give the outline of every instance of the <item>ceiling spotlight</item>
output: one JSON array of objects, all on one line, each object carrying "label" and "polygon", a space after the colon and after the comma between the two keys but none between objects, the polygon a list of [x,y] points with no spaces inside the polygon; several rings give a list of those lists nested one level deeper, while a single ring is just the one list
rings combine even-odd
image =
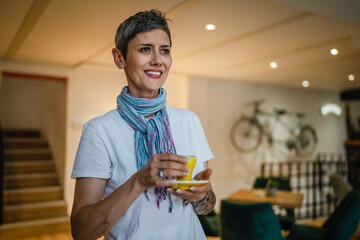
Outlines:
[{"label": "ceiling spotlight", "polygon": [[276,69],[278,66],[277,62],[272,62],[269,64],[272,69]]},{"label": "ceiling spotlight", "polygon": [[310,83],[309,85],[309,81],[305,80],[303,81],[302,82],[302,86],[306,88],[307,87],[309,87]]},{"label": "ceiling spotlight", "polygon": [[208,30],[211,31],[211,30],[215,30],[216,26],[212,24],[208,24],[204,27]]},{"label": "ceiling spotlight", "polygon": [[353,74],[349,74],[351,75],[348,75],[348,80],[350,81],[354,81],[355,80],[355,76]]},{"label": "ceiling spotlight", "polygon": [[339,54],[339,53],[338,49],[337,49],[334,48],[330,50],[331,55],[335,55],[334,56]]}]

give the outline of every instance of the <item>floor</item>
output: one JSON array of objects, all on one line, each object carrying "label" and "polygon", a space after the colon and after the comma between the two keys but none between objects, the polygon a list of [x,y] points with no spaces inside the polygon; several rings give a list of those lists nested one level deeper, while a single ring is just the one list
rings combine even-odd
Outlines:
[{"label": "floor", "polygon": [[[62,232],[60,233],[43,235],[34,237],[21,238],[13,239],[14,240],[73,240],[72,236],[71,236],[70,232]],[[310,225],[317,226],[321,226],[324,220],[322,219],[320,220],[319,220],[307,223]],[[351,239],[354,240],[359,240],[358,236],[360,236],[360,225],[359,228],[357,232],[353,238]],[[207,237],[207,240],[221,240],[220,237]],[[97,240],[102,240],[102,238],[101,238]]]},{"label": "floor", "polygon": [[50,234],[52,235],[48,234],[34,237],[18,238],[14,239],[15,240],[74,240],[69,232],[60,232],[62,233]]},{"label": "floor", "polygon": [[[73,240],[73,239],[70,233],[64,232],[65,233],[60,233],[49,235],[43,235],[35,237],[21,238],[13,239],[16,240]],[[207,240],[221,240],[220,237],[207,237]],[[351,240],[357,240],[360,238],[354,238]]]},{"label": "floor", "polygon": [[[74,240],[69,232],[61,232],[63,233],[59,233],[48,235],[43,235],[35,237],[20,238],[14,239],[12,240]],[[218,237],[208,237],[207,240],[220,240],[220,238]],[[101,238],[102,239],[97,239],[99,240],[103,239]]]}]

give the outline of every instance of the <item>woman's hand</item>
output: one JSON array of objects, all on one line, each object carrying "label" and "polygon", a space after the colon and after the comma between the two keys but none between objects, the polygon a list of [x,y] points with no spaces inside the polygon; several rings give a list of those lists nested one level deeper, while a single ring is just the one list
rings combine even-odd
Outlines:
[{"label": "woman's hand", "polygon": [[[179,189],[175,190],[169,188],[168,191],[172,194],[178,197],[188,201],[191,202],[195,202],[199,201],[203,199],[207,196],[207,192],[212,189],[210,183],[200,186],[192,186],[189,190]],[[212,174],[212,170],[210,169],[205,169],[205,170],[197,174],[194,178],[194,179],[201,180],[208,180]]]},{"label": "woman's hand", "polygon": [[[193,186],[188,190],[179,189],[175,190],[169,188],[168,191],[174,195],[187,201],[192,203],[194,211],[199,215],[205,215],[211,212],[215,205],[216,201],[216,197],[212,189],[211,183],[210,182],[202,186]],[[205,170],[197,174],[193,179],[202,180],[208,180],[212,174],[212,170],[208,168],[207,162],[204,162]]]},{"label": "woman's hand", "polygon": [[163,153],[161,154],[157,154],[153,155],[146,165],[142,168],[136,173],[140,185],[141,185],[146,189],[153,187],[160,187],[169,186],[175,181],[172,179],[163,179],[160,175],[161,171],[166,178],[171,177],[182,177],[188,175],[189,168],[185,164],[188,160],[187,158],[179,155],[168,153]]}]

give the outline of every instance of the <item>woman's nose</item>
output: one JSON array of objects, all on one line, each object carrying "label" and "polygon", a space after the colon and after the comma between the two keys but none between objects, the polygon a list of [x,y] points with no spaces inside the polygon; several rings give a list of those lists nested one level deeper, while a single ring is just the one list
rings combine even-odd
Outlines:
[{"label": "woman's nose", "polygon": [[159,53],[154,52],[152,55],[151,62],[150,61],[151,65],[155,65],[156,66],[162,65],[162,59]]}]

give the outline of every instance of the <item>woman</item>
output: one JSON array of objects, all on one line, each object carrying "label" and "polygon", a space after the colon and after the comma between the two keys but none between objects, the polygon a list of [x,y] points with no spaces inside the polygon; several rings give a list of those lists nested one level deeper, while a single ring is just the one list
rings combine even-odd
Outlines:
[{"label": "woman", "polygon": [[200,186],[194,186],[187,190],[176,190],[169,187],[174,182],[174,178],[188,175],[188,169],[185,165],[187,158],[181,155],[197,155],[197,161],[194,171],[196,179],[209,179],[211,174],[207,161],[213,157],[199,120],[196,115],[187,110],[166,107],[166,91],[161,88],[167,77],[172,63],[171,54],[171,36],[164,14],[156,10],[152,10],[138,13],[123,22],[118,28],[115,39],[116,47],[112,51],[116,66],[124,70],[128,84],[117,98],[117,108],[85,124],[76,157],[72,177],[76,179],[75,195],[71,217],[72,236],[76,239],[96,239],[104,235],[106,239],[152,239],[181,240],[190,239],[197,240],[206,239],[196,214],[206,214],[212,210],[215,204],[215,197],[210,183]]}]

